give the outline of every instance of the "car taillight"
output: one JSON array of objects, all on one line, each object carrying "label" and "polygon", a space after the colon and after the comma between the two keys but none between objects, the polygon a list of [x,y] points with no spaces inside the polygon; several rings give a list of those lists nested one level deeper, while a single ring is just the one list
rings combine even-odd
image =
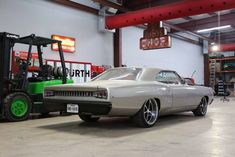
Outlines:
[{"label": "car taillight", "polygon": [[99,91],[94,92],[94,94],[93,94],[96,98],[107,99],[108,95],[106,90],[103,90]]}]

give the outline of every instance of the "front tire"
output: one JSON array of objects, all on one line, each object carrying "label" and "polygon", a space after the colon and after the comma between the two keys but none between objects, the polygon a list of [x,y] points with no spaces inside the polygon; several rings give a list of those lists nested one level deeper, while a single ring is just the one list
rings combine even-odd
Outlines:
[{"label": "front tire", "polygon": [[7,95],[5,99],[4,100],[4,116],[7,121],[15,122],[20,121],[26,120],[28,118],[32,108],[32,102],[29,96],[26,94],[22,92],[17,92]]},{"label": "front tire", "polygon": [[203,97],[201,100],[200,104],[199,105],[193,112],[195,116],[205,116],[207,112],[208,101],[207,101],[206,97]]},{"label": "front tire", "polygon": [[79,114],[80,119],[81,119],[86,122],[96,122],[101,118],[99,117],[92,117],[92,115],[85,115],[81,114],[80,116]]},{"label": "front tire", "polygon": [[159,114],[159,107],[157,101],[154,99],[150,99],[146,101],[142,107],[134,117],[134,121],[138,126],[147,128],[148,127],[152,127],[156,122],[158,118]]}]

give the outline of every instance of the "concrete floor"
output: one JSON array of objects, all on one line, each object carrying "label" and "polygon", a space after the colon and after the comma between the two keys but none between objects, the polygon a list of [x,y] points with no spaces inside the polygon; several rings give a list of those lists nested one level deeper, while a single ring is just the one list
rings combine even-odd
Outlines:
[{"label": "concrete floor", "polygon": [[0,157],[62,157],[88,157],[111,157],[127,156],[138,157],[147,156],[170,157],[174,156],[179,157],[234,157],[235,151],[235,98],[231,98],[229,102],[222,102],[217,98],[209,108],[208,116],[203,118],[195,117],[190,113],[185,113],[177,114],[160,118],[156,126],[152,128],[145,129],[141,128],[136,128],[127,118],[104,118],[98,123],[89,124],[83,122],[76,116],[56,117],[41,119],[30,120],[17,123],[10,123],[0,122]]}]

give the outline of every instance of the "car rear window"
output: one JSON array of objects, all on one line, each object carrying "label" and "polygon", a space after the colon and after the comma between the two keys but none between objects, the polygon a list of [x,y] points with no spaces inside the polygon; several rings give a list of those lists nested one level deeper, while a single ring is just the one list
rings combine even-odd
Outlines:
[{"label": "car rear window", "polygon": [[113,68],[115,69],[110,69],[93,79],[93,81],[106,80],[137,80],[140,74],[141,70],[140,68],[115,68],[117,69]]}]

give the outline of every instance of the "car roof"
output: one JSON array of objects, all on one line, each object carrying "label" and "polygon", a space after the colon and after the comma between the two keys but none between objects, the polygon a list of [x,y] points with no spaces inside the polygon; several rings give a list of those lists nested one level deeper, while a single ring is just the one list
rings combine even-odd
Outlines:
[{"label": "car roof", "polygon": [[145,70],[151,70],[164,71],[170,71],[172,70],[158,68],[152,67],[115,67],[115,69],[120,69],[118,68],[122,69],[120,68],[132,69],[133,68]]},{"label": "car roof", "polygon": [[172,70],[158,68],[148,67],[117,67],[113,69],[131,69],[135,68],[136,69],[140,69],[142,71],[138,79],[138,80],[143,81],[153,81],[156,76],[156,74],[160,72],[161,71],[169,71],[176,72]]},{"label": "car roof", "polygon": [[165,71],[163,69],[155,68],[142,68],[142,72],[138,80],[147,81],[153,81],[156,76],[156,74],[160,72],[161,71]]}]

